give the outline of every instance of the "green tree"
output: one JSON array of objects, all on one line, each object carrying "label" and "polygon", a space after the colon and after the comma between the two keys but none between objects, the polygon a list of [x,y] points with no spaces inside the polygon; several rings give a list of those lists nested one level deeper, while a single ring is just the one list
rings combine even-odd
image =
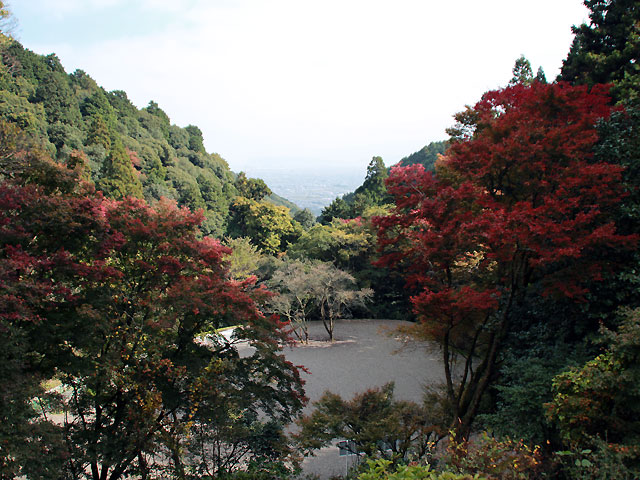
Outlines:
[{"label": "green tree", "polygon": [[385,181],[388,177],[388,171],[382,158],[377,156],[373,157],[367,168],[367,173],[363,184],[355,190],[354,194],[364,193],[368,194],[375,205],[381,205],[391,201],[386,192]]},{"label": "green tree", "polygon": [[47,126],[43,105],[30,103],[27,98],[15,94],[5,90],[0,90],[0,117],[15,124],[26,133],[42,138],[43,140],[47,139]]},{"label": "green tree", "polygon": [[111,147],[111,134],[102,116],[98,115],[91,119],[91,121],[87,135],[86,145],[91,145],[95,144],[102,145],[106,151],[109,151]]},{"label": "green tree", "polygon": [[422,164],[426,170],[434,170],[436,161],[440,155],[443,155],[448,147],[448,141],[438,141],[436,142],[431,142],[420,150],[402,159],[398,162],[398,166],[409,166],[415,164]]},{"label": "green tree", "polygon": [[336,219],[329,225],[315,225],[301,235],[299,239],[287,251],[292,258],[304,258],[326,262],[332,262],[339,268],[353,272],[366,267],[369,261],[369,256],[376,248],[374,234],[364,226],[363,220],[352,220],[348,221]]},{"label": "green tree", "polygon": [[312,227],[316,222],[315,216],[313,214],[309,209],[305,208],[295,214],[293,218],[306,230]]},{"label": "green tree", "polygon": [[394,467],[390,460],[382,459],[367,459],[367,471],[358,475],[357,480],[486,480],[485,476],[462,474],[456,474],[449,472],[440,472],[432,471],[429,465],[401,465]]},{"label": "green tree", "polygon": [[159,107],[159,105],[155,102],[151,100],[145,110],[150,114],[159,119],[159,125],[164,137],[169,140],[170,120],[169,116]]},{"label": "green tree", "polygon": [[[640,309],[625,312],[622,324],[617,331],[602,329],[602,336],[608,345],[605,352],[578,368],[573,368],[555,377],[553,381],[553,400],[547,405],[549,418],[558,426],[566,446],[572,450],[594,449],[605,459],[607,453],[620,453],[628,478],[640,475],[640,399],[638,387],[640,380]],[[595,467],[608,467],[603,464]]]},{"label": "green tree", "polygon": [[364,306],[365,302],[370,299],[373,293],[372,289],[358,289],[354,277],[348,273],[339,269],[330,263],[320,263],[313,266],[311,272],[313,283],[311,290],[320,312],[321,319],[329,337],[330,342],[334,341],[335,322],[342,317],[351,308]]},{"label": "green tree", "polygon": [[245,172],[240,172],[235,180],[234,185],[239,195],[252,200],[259,201],[263,200],[266,197],[272,195],[272,192],[262,179],[247,178]]},{"label": "green tree", "polygon": [[42,104],[46,113],[47,121],[51,124],[58,122],[65,124],[74,125],[79,124],[81,117],[79,108],[68,80],[63,70],[61,71],[49,71],[39,83],[34,95],[33,101]]},{"label": "green tree", "polygon": [[286,207],[279,207],[267,202],[259,202],[243,197],[236,197],[230,209],[229,233],[234,237],[244,236],[249,237],[258,248],[265,253],[273,255],[286,251],[288,245],[296,240],[302,233],[302,229],[297,222],[293,221]]},{"label": "green tree", "polygon": [[347,202],[343,197],[338,197],[333,200],[329,206],[323,208],[320,216],[319,217],[319,221],[323,224],[329,224],[332,220],[341,218],[344,219],[348,218],[352,218],[350,205]]},{"label": "green tree", "polygon": [[196,126],[192,125],[188,125],[184,130],[188,133],[189,137],[189,141],[188,148],[195,152],[207,153],[205,151],[202,131]]},{"label": "green tree", "polygon": [[243,281],[256,274],[263,256],[258,250],[256,246],[252,244],[250,239],[245,237],[237,238],[225,238],[225,245],[232,249],[227,259],[229,262],[229,272],[232,279],[236,280]]},{"label": "green tree", "polygon": [[430,452],[434,438],[427,410],[413,402],[393,400],[394,383],[389,383],[381,387],[370,389],[362,393],[357,394],[350,400],[345,400],[335,393],[327,392],[313,404],[315,410],[296,421],[301,430],[293,437],[307,455],[327,446],[335,439],[343,439],[348,441],[346,447],[354,454],[391,459],[395,462],[422,458]]},{"label": "green tree", "polygon": [[559,79],[590,86],[600,83],[614,83],[612,94],[616,101],[638,98],[640,91],[640,64],[638,64],[638,52],[640,48],[640,36],[638,32],[638,23],[640,19],[640,11],[635,0],[584,0],[584,3],[590,11],[589,16],[590,22],[573,28],[575,36],[569,53],[563,64]]},{"label": "green tree", "polygon": [[317,278],[315,269],[310,262],[292,261],[284,261],[266,284],[277,294],[269,300],[268,307],[291,325],[293,334],[303,343],[308,343],[309,336],[307,320],[316,303],[315,292]]},{"label": "green tree", "polygon": [[386,190],[385,181],[388,176],[388,171],[381,157],[373,157],[367,168],[367,173],[364,182],[353,192],[337,198],[328,206],[322,210],[319,220],[322,224],[328,224],[333,220],[338,218],[343,219],[351,219],[359,217],[369,208],[386,204],[391,203],[391,199]]},{"label": "green tree", "polygon": [[119,90],[114,90],[106,94],[109,102],[117,113],[119,119],[130,118],[136,118],[138,111],[128,98],[126,92]]},{"label": "green tree", "polygon": [[97,186],[101,190],[108,196],[115,199],[121,199],[130,196],[142,198],[142,185],[134,168],[130,158],[120,141],[116,140],[106,160],[101,173],[101,178]]},{"label": "green tree", "polygon": [[522,54],[516,61],[514,66],[512,70],[513,76],[508,85],[514,85],[520,83],[527,85],[532,83],[534,79],[531,65],[528,59],[527,60]]},{"label": "green tree", "polygon": [[176,167],[169,167],[167,170],[171,182],[177,193],[177,200],[179,205],[187,207],[194,211],[200,209],[204,209],[206,205],[201,193],[200,186],[195,178],[189,173],[183,169]]},{"label": "green tree", "polygon": [[67,161],[67,168],[72,170],[77,173],[78,178],[82,180],[87,182],[91,182],[91,170],[88,159],[87,155],[83,151],[79,150],[75,150],[71,152]]},{"label": "green tree", "polygon": [[117,119],[115,111],[109,102],[105,93],[100,87],[92,94],[84,99],[80,107],[83,117],[94,119],[100,117],[110,132],[116,129]]}]

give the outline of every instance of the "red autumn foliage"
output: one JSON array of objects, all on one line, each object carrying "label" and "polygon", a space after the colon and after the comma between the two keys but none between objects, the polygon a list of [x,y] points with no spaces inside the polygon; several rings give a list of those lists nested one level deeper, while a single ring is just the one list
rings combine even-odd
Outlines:
[{"label": "red autumn foliage", "polygon": [[[240,446],[245,419],[265,415],[274,422],[287,423],[301,408],[305,400],[298,369],[283,358],[279,345],[287,339],[276,319],[264,317],[254,301],[269,294],[264,290],[230,279],[225,258],[230,251],[213,238],[200,238],[201,212],[193,213],[166,200],[151,206],[139,199],[107,200],[78,178],[77,173],[31,151],[18,151],[11,155],[11,164],[0,163],[0,256],[0,364],[11,364],[13,377],[25,385],[19,389],[5,375],[0,390],[0,405],[5,411],[21,409],[23,416],[10,419],[28,429],[35,414],[29,402],[41,392],[40,383],[56,374],[65,391],[58,407],[65,412],[63,428],[55,427],[64,454],[57,459],[69,473],[90,470],[92,478],[121,478],[133,471],[152,472],[154,455],[162,451],[156,469],[164,469],[170,458],[174,468],[184,468],[181,443],[192,427],[212,434],[231,451],[250,456],[259,454],[252,443]],[[224,326],[243,324],[230,343],[202,336]],[[235,348],[240,341],[249,342],[255,353],[242,357]],[[1,450],[0,462],[20,457],[24,453]],[[48,439],[37,439],[48,449]],[[14,445],[21,442],[16,433]]]},{"label": "red autumn foliage", "polygon": [[[545,285],[546,292],[579,298],[585,293],[584,282],[597,277],[604,267],[594,253],[603,248],[626,248],[635,243],[635,238],[617,234],[610,213],[621,197],[620,166],[594,161],[592,151],[598,137],[596,127],[597,120],[608,117],[610,110],[606,87],[597,86],[590,91],[585,87],[535,82],[531,86],[518,85],[486,93],[474,107],[458,115],[452,145],[438,165],[436,175],[425,171],[420,165],[393,169],[387,183],[389,193],[395,197],[396,207],[390,216],[376,219],[383,265],[401,267],[406,270],[408,286],[416,290],[413,303],[420,322],[414,333],[429,336],[442,344],[450,399],[460,420],[458,431],[466,434],[492,370],[501,340],[509,327],[511,308],[526,295],[528,286],[535,282]],[[461,354],[465,361],[459,386],[455,386],[454,361],[455,354]]]}]

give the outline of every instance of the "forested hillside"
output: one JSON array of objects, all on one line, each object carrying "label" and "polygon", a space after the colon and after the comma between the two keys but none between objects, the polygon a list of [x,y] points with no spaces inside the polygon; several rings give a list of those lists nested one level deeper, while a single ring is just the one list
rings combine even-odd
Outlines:
[{"label": "forested hillside", "polygon": [[[106,91],[82,69],[67,75],[56,54],[42,56],[25,49],[18,42],[6,40],[2,55],[3,71],[0,87],[0,118],[15,124],[38,141],[47,152],[60,163],[69,164],[84,163],[85,174],[106,196],[117,199],[130,195],[152,202],[163,197],[176,200],[178,204],[194,210],[203,209],[205,216],[202,233],[220,236],[226,233],[230,205],[239,193],[235,184],[236,177],[220,154],[205,152],[201,130],[193,125],[182,128],[172,124],[168,115],[153,101],[140,110],[131,103],[124,91]],[[284,199],[273,196],[274,203],[300,210]]]},{"label": "forested hillside", "polygon": [[[358,217],[369,207],[386,205],[390,203],[390,198],[385,195],[386,191],[384,182],[388,175],[388,171],[381,157],[374,157],[368,166],[365,179],[362,185],[354,191],[337,198],[329,205],[324,208],[319,218],[320,222],[325,223],[329,222],[334,218],[341,218],[346,219]],[[448,146],[448,141],[438,141],[430,143],[421,149],[401,159],[396,165],[404,167],[417,164],[422,165],[425,169],[433,171],[439,156],[444,154]]]}]

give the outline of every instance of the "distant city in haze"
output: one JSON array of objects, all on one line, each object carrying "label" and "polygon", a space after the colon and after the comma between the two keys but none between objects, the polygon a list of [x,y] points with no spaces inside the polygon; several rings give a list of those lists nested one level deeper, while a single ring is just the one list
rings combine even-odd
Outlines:
[{"label": "distant city in haze", "polygon": [[316,215],[320,214],[323,208],[328,205],[337,197],[353,191],[364,182],[366,174],[366,166],[360,167],[355,167],[347,165],[339,169],[322,169],[317,167],[307,169],[299,168],[247,168],[243,170],[250,177],[263,179],[273,192],[294,203],[301,208],[307,208]]}]

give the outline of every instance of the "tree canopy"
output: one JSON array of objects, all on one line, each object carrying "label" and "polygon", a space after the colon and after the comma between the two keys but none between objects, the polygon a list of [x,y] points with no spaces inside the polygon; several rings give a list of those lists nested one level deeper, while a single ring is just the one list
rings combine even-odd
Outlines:
[{"label": "tree canopy", "polygon": [[[106,199],[72,170],[57,164],[35,149],[20,150],[20,137],[11,137],[9,128],[3,142],[2,183],[0,187],[0,313],[2,381],[1,395],[3,422],[0,428],[0,465],[3,477],[56,478],[87,476],[96,479],[170,474],[180,478],[186,470],[219,475],[244,467],[239,458],[289,463],[291,453],[282,439],[282,425],[289,423],[303,405],[304,397],[298,370],[281,356],[278,345],[286,336],[277,320],[263,316],[254,303],[268,294],[251,286],[252,280],[230,281],[225,258],[231,252],[217,241],[200,235],[201,212],[193,213],[166,200],[150,206],[143,200],[130,197],[119,200]],[[218,328],[240,324],[230,341],[214,333]],[[239,353],[240,342],[246,342],[254,349],[249,355]],[[55,391],[45,391],[44,381],[59,384]],[[62,411],[62,421],[52,421],[51,416]],[[205,457],[212,444],[217,448]],[[41,452],[48,452],[45,463]]]},{"label": "tree canopy", "polygon": [[[420,166],[394,169],[388,183],[389,190],[396,200],[395,212],[377,220],[380,243],[387,253],[381,262],[386,265],[401,265],[406,269],[408,286],[414,289],[413,306],[421,322],[415,327],[416,334],[435,339],[442,345],[449,398],[455,413],[457,432],[466,435],[492,377],[501,343],[512,322],[512,311],[529,293],[531,285],[537,284],[545,294],[556,294],[580,299],[585,293],[585,280],[598,276],[604,266],[591,253],[600,248],[624,248],[633,245],[634,239],[616,233],[610,214],[619,200],[617,193],[622,169],[617,165],[593,161],[593,149],[598,137],[595,123],[609,115],[608,97],[603,89],[534,82],[530,85],[519,84],[485,94],[480,102],[458,116],[452,145],[435,176]],[[460,354],[464,360],[460,376],[454,372],[454,360]]]},{"label": "tree canopy", "polygon": [[640,19],[640,10],[635,0],[584,0],[585,6],[590,10],[589,23],[573,27],[574,39],[567,57],[563,63],[560,79],[586,85],[613,83],[612,93],[616,101],[637,99],[640,87],[640,65],[638,64],[640,47],[640,37],[638,33],[638,23]]}]

